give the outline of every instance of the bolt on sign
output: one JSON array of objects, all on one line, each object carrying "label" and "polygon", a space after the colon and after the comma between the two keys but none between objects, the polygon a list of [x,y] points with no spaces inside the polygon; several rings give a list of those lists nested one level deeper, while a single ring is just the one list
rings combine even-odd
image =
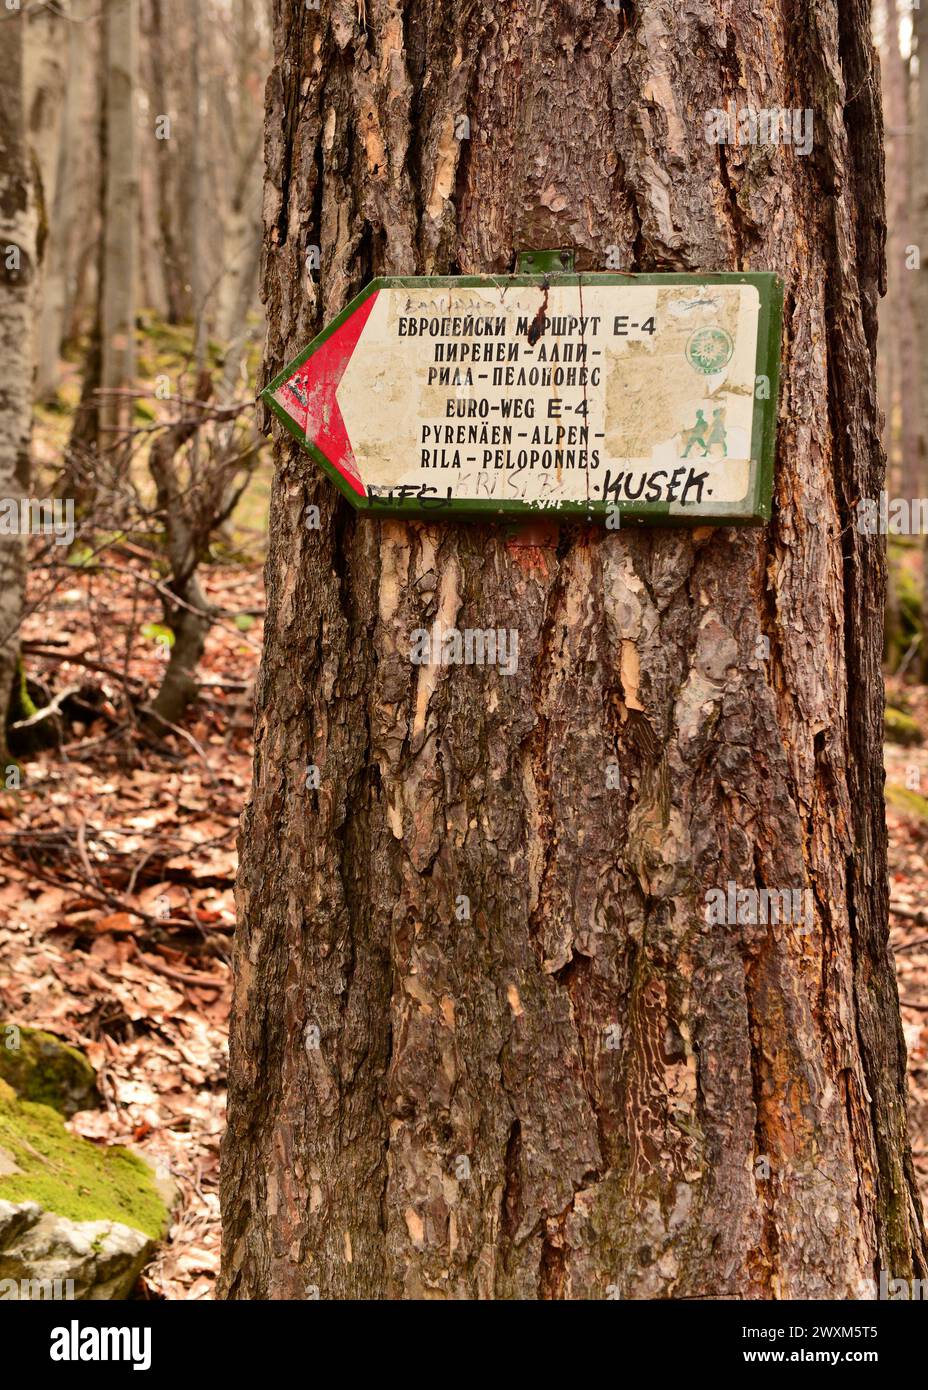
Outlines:
[{"label": "bolt on sign", "polygon": [[450,278],[386,278],[374,280],[261,394],[355,508],[377,514],[494,516],[547,510],[662,524],[763,523],[771,511],[783,283],[772,273],[615,275],[556,273]]}]

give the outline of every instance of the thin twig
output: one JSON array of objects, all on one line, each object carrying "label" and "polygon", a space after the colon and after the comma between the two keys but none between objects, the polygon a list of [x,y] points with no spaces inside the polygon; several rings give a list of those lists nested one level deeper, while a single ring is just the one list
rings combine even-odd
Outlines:
[{"label": "thin twig", "polygon": [[928,925],[928,913],[921,909],[912,909],[890,902],[889,909],[891,914],[902,918],[906,920],[910,920],[920,925]]},{"label": "thin twig", "polygon": [[201,758],[214,786],[218,788],[219,784],[204,749],[189,731],[167,720],[150,706],[145,706],[142,712],[146,717],[150,716],[179,736],[187,740]]},{"label": "thin twig", "polygon": [[75,685],[70,685],[63,688],[50,703],[27,718],[13,722],[9,726],[11,730],[23,730],[33,727],[60,713],[60,705],[68,697],[79,692],[81,686]]},{"label": "thin twig", "polygon": [[[66,888],[82,897],[88,897],[99,904],[119,910],[138,918],[148,926],[159,929],[169,927],[189,929],[191,922],[180,919],[156,917],[128,904],[125,900],[103,889],[97,890],[72,870],[72,874],[77,880],[77,884],[62,883],[61,879],[39,868],[33,861],[29,865],[29,871],[33,876],[58,888]],[[12,861],[18,865],[20,861]]]},{"label": "thin twig", "polygon": [[211,989],[219,991],[225,989],[228,984],[228,980],[220,978],[206,976],[180,971],[161,962],[151,955],[142,953],[134,941],[129,941],[132,948],[131,954],[135,955],[142,964],[167,978],[193,987]]}]

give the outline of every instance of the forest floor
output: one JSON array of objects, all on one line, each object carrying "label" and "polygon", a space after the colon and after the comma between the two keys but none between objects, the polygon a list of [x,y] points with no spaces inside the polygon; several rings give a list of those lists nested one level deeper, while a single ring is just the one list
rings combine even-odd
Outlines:
[{"label": "forest floor", "polygon": [[927,741],[909,746],[886,742],[884,749],[889,850],[890,938],[895,958],[903,1027],[908,1057],[910,1134],[925,1216],[928,1223],[928,687],[887,682],[887,702],[908,712]]},{"label": "forest floor", "polygon": [[[76,1115],[69,1126],[93,1142],[131,1144],[179,1189],[171,1233],[139,1283],[142,1298],[211,1298],[219,1264],[219,1142],[223,1131],[238,822],[251,777],[252,688],[260,652],[264,587],[259,566],[212,566],[204,572],[207,597],[231,617],[212,627],[200,671],[204,689],[187,727],[189,738],[169,734],[163,748],[152,748],[132,725],[119,729],[126,706],[119,689],[127,678],[136,690],[158,686],[163,662],[157,642],[144,637],[146,611],[134,614],[136,641],[126,650],[131,585],[80,572],[23,626],[28,670],[55,690],[91,680],[105,696],[100,718],[83,727],[69,723],[64,746],[22,761],[22,789],[0,794],[0,1019],[47,1030],[80,1047],[95,1067],[105,1107]],[[108,669],[101,671],[79,664],[77,657]]]},{"label": "forest floor", "polygon": [[[91,680],[103,697],[99,718],[67,727],[65,743],[23,762],[21,789],[0,793],[0,1019],[45,1029],[82,1048],[97,1070],[104,1106],[74,1116],[70,1127],[94,1142],[130,1144],[146,1155],[178,1188],[170,1235],[138,1283],[141,1298],[207,1299],[213,1296],[219,1261],[219,1147],[224,1118],[237,830],[251,775],[252,688],[260,652],[263,593],[260,569],[252,563],[211,566],[204,574],[209,597],[226,615],[211,631],[201,669],[203,694],[187,726],[188,737],[170,735],[161,749],[147,745],[131,721],[124,728],[122,688],[156,688],[162,662],[156,642],[137,639],[145,613],[126,613],[132,586],[122,578],[80,571],[27,619],[24,632],[29,670],[54,690]],[[910,1072],[912,1141],[923,1197],[928,1206],[928,745],[886,745],[892,931]],[[895,687],[889,697],[928,731],[928,687]]]}]

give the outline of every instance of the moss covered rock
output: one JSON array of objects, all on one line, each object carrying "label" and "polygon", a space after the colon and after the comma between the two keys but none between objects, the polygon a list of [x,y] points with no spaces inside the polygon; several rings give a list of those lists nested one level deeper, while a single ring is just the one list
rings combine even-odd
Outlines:
[{"label": "moss covered rock", "polygon": [[919,725],[912,717],[893,707],[887,706],[884,715],[884,731],[886,739],[891,742],[904,746],[913,746],[923,743],[923,734]]},{"label": "moss covered rock", "polygon": [[36,1203],[11,1204],[0,1199],[0,1300],[82,1299],[97,1300],[123,1299],[131,1293],[139,1274],[154,1253],[154,1242],[142,1233],[121,1223],[107,1222],[78,1223],[45,1211]]},{"label": "moss covered rock", "polygon": [[0,1078],[14,1090],[20,1099],[42,1103],[69,1117],[80,1110],[94,1108],[101,1104],[94,1069],[82,1053],[50,1034],[29,1028],[5,1025],[0,1028]]},{"label": "moss covered rock", "polygon": [[118,1147],[101,1148],[68,1132],[58,1112],[38,1103],[18,1099],[10,1086],[0,1080],[0,1280],[8,1281],[1,1291],[4,1297],[42,1297],[28,1291],[34,1283],[38,1289],[56,1281],[72,1281],[74,1298],[125,1298],[167,1227],[168,1212],[149,1166],[137,1155]]},{"label": "moss covered rock", "polygon": [[38,1202],[45,1211],[53,1211],[77,1221],[113,1220],[127,1224],[157,1239],[167,1225],[167,1212],[148,1165],[137,1155],[119,1146],[100,1147],[70,1133],[57,1112],[42,1104],[19,1100],[8,1085],[0,1080],[0,1153],[5,1171],[0,1176],[0,1200]]}]

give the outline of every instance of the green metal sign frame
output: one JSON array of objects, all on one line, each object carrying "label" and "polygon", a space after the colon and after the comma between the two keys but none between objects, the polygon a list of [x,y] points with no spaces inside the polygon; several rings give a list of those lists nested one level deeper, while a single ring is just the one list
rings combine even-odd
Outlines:
[{"label": "green metal sign frame", "polygon": [[[584,273],[517,274],[508,276],[424,277],[383,277],[372,280],[313,341],[266,386],[260,396],[353,507],[370,516],[427,517],[431,519],[470,517],[477,519],[576,516],[599,520],[617,509],[622,522],[664,526],[727,525],[762,525],[770,518],[775,455],[783,295],[783,281],[773,272],[723,272],[699,274],[685,273],[648,274]],[[759,304],[755,380],[766,379],[768,395],[759,397],[755,389],[752,423],[750,496],[746,503],[723,503],[688,514],[672,511],[670,502],[567,500],[552,504],[519,500],[362,496],[352,490],[340,473],[273,396],[371,296],[381,290],[464,289],[527,287],[534,288],[624,286],[631,285],[683,286],[752,285],[758,290]],[[527,264],[569,264],[570,252],[523,252],[519,268]]]}]

